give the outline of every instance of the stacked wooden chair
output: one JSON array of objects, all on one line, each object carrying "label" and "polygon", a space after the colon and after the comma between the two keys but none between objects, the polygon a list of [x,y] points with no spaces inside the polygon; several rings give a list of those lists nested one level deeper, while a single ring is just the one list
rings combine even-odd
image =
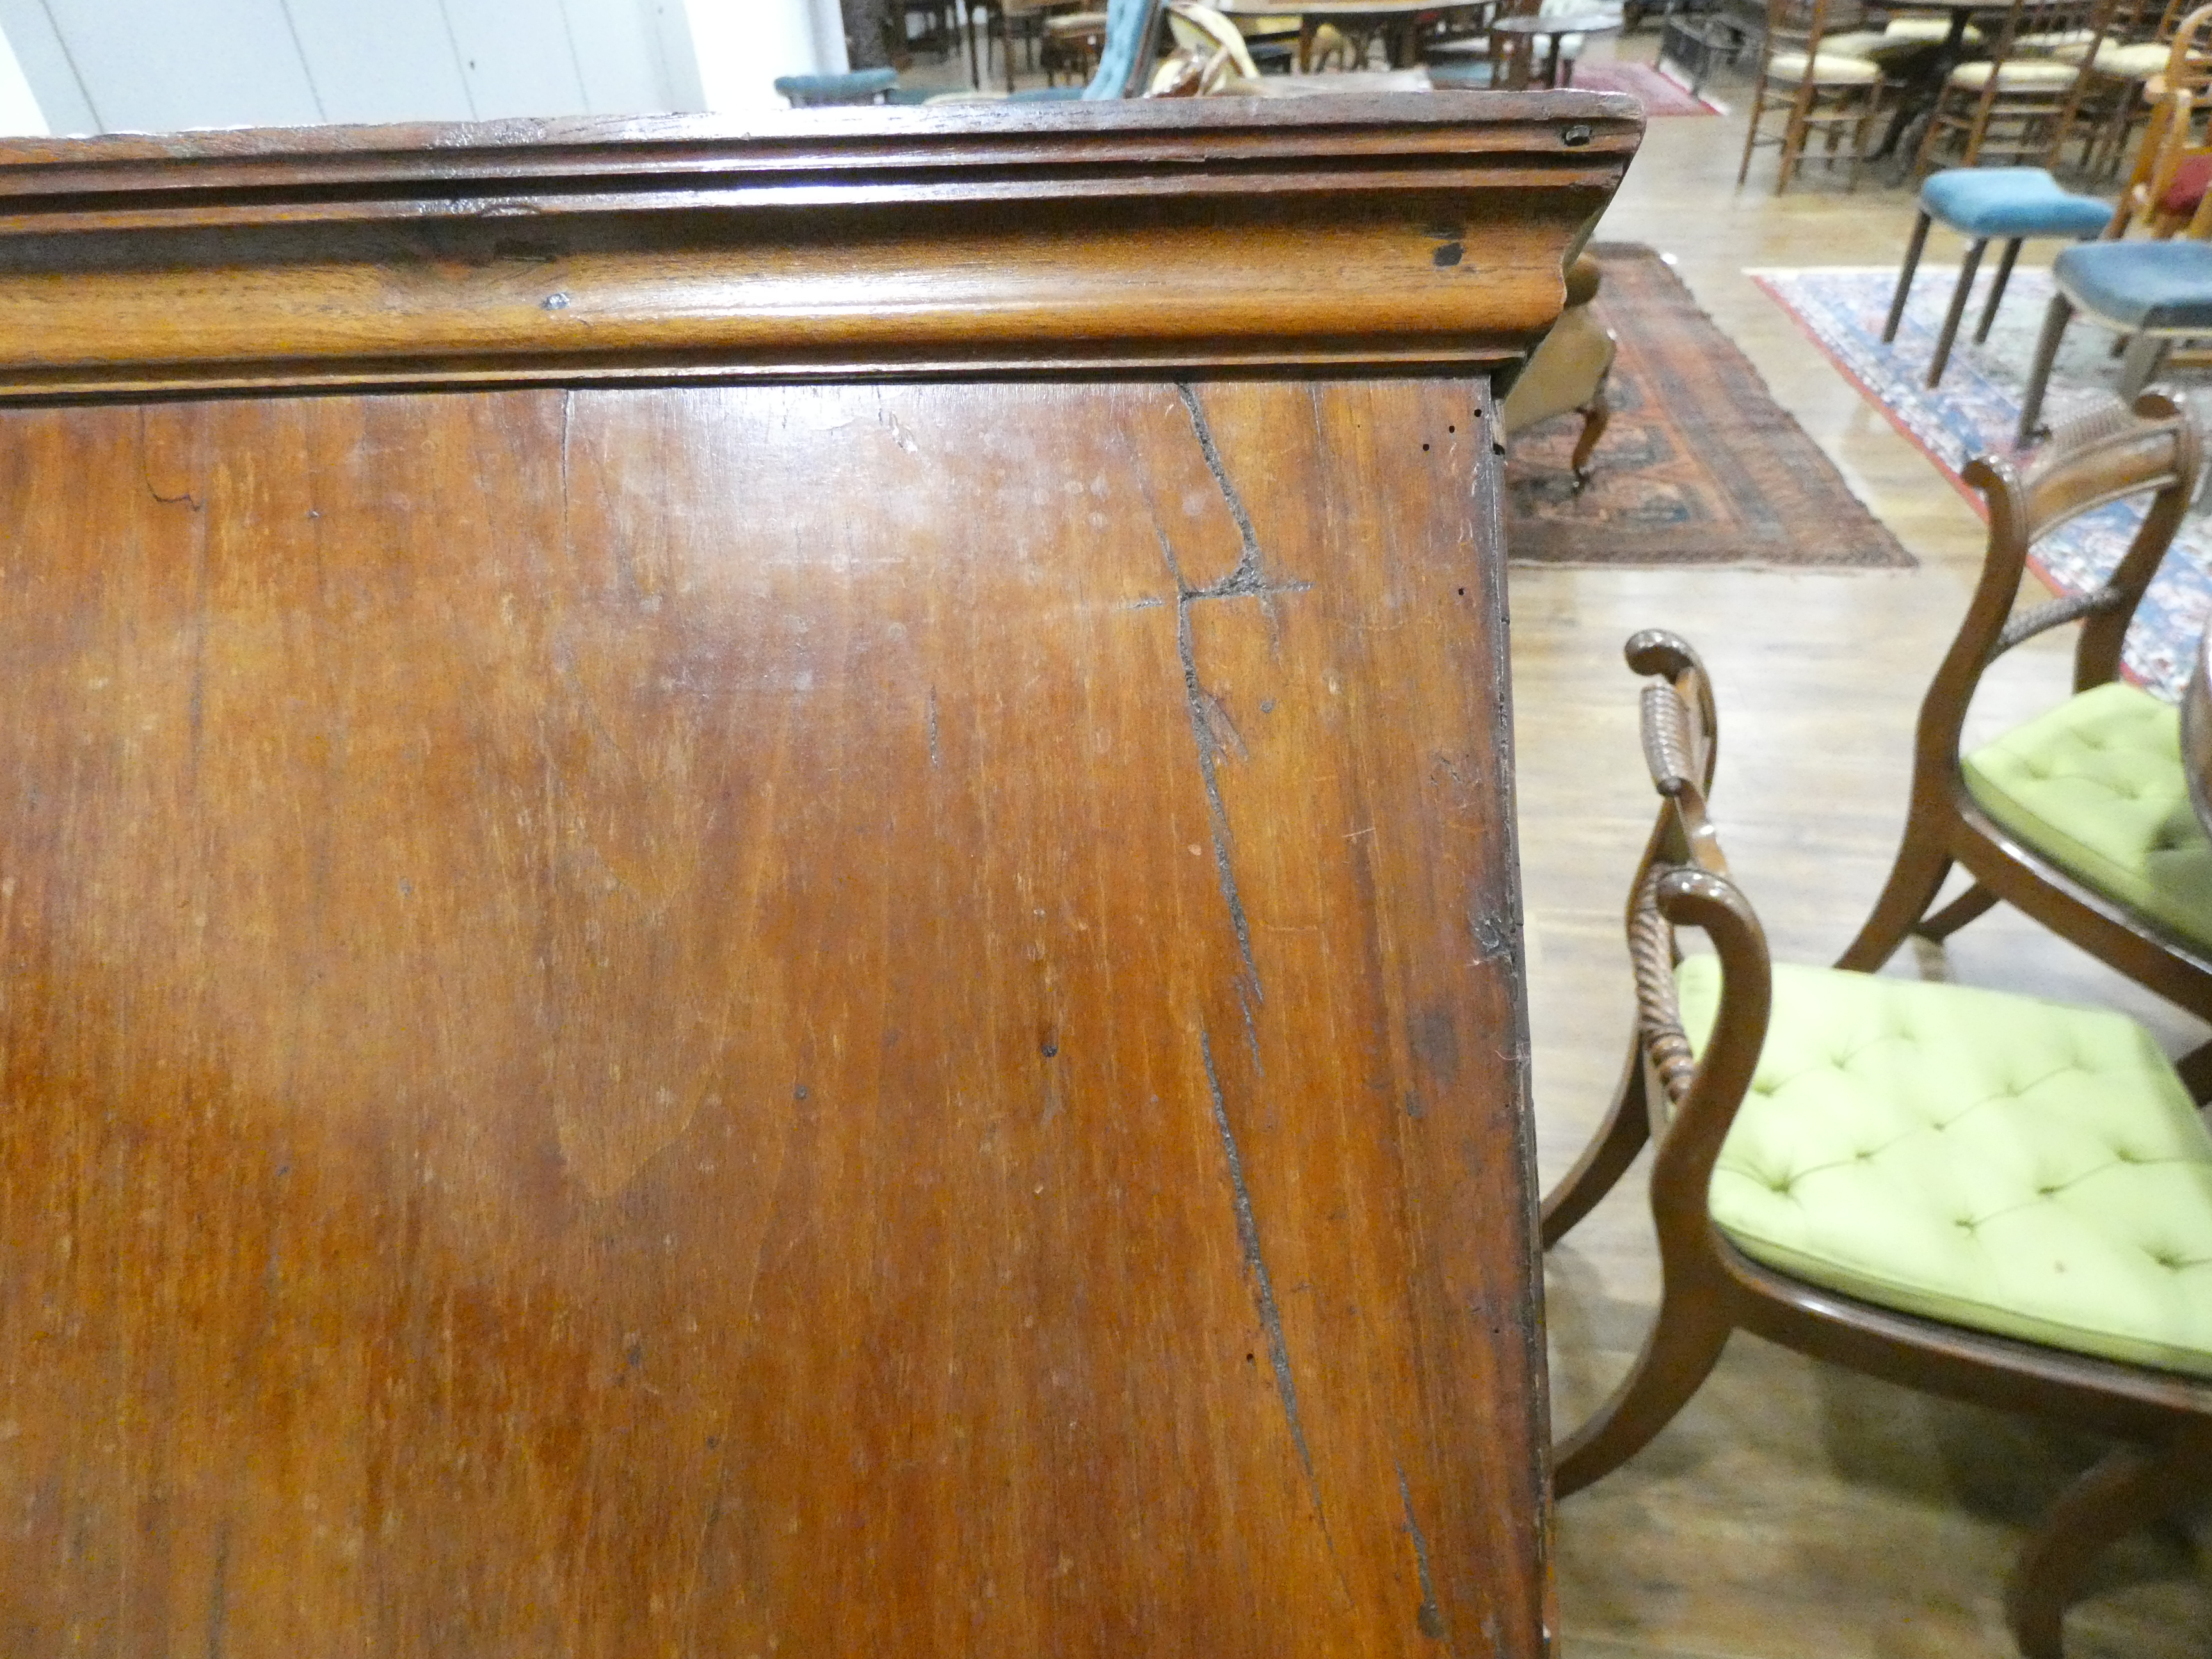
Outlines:
[{"label": "stacked wooden chair", "polygon": [[[2011,1626],[2027,1659],[2060,1659],[2063,1613],[2105,1547],[2212,1485],[2212,1139],[2181,1080],[2144,1030],[2124,1016],[1978,989],[1771,963],[1755,912],[1733,881],[1707,806],[1717,740],[1713,696],[1701,664],[1681,639],[1653,631],[1628,642],[1631,667],[1653,678],[1644,691],[1644,745],[1661,809],[1627,905],[1638,1024],[1613,1110],[1577,1167],[1544,1206],[1543,1239],[1548,1249],[1613,1186],[1646,1140],[1656,1144],[1650,1194],[1664,1280],[1661,1310],[1632,1372],[1601,1409],[1554,1449],[1554,1485],[1562,1498],[1589,1486],[1644,1447],[1695,1393],[1738,1329],[1911,1388],[2055,1419],[2114,1437],[2120,1443],[2057,1501],[2019,1559],[2007,1601]],[[2073,437],[2045,487],[2081,496],[2116,466],[2145,480],[2194,476],[2195,441],[2178,422],[2148,414],[2138,427]],[[1702,931],[1715,953],[1684,956],[1675,940],[1680,927]]]},{"label": "stacked wooden chair", "polygon": [[[1856,188],[1864,156],[1867,134],[1882,106],[1883,73],[1869,58],[1832,52],[1825,44],[1833,36],[1866,33],[1867,10],[1855,0],[1769,0],[1766,30],[1753,90],[1750,117],[1737,184],[1745,183],[1755,149],[1768,145],[1779,149],[1776,193],[1785,191],[1816,137],[1824,144],[1821,158],[1832,168],[1840,159],[1849,168],[1848,186]],[[1770,128],[1770,118],[1778,118],[1778,127]]]},{"label": "stacked wooden chair", "polygon": [[1915,162],[1920,177],[1945,161],[1965,167],[1998,165],[2047,166],[2074,123],[2087,86],[2087,65],[2097,58],[2109,24],[2113,0],[2021,0],[1996,14],[1983,55],[1950,69],[1939,92]]}]

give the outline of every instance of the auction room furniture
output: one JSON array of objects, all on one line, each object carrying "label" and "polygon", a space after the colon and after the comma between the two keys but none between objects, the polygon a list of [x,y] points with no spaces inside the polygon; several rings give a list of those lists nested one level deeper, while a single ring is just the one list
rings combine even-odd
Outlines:
[{"label": "auction room furniture", "polygon": [[2061,238],[2077,240],[2097,237],[2112,222],[2114,209],[2108,202],[2065,191],[2045,167],[1954,167],[1932,174],[1921,185],[1917,214],[1881,338],[1893,343],[1904,316],[1911,284],[1932,222],[1937,222],[1968,239],[1945,319],[1924,378],[1930,388],[1938,384],[1948,361],[1981,259],[1991,239],[2003,241],[2000,261],[1972,337],[1978,345],[1988,337],[2023,242],[2029,239]]},{"label": "auction room furniture", "polygon": [[[2059,1659],[2063,1613],[2106,1546],[2203,1492],[2212,1474],[2212,1139],[2188,1092],[2148,1032],[2121,1014],[1948,984],[1771,963],[1757,917],[1731,878],[1707,809],[1714,740],[1711,690],[1694,653],[1678,637],[1654,630],[1629,641],[1630,665],[1644,675],[1644,746],[1662,806],[1627,907],[1638,1023],[1623,1087],[1590,1150],[1547,1207],[1545,1242],[1554,1242],[1610,1188],[1645,1140],[1655,1143],[1650,1191],[1663,1279],[1661,1310],[1633,1369],[1609,1401],[1558,1447],[1553,1479],[1563,1498],[1604,1476],[1645,1446],[1694,1394],[1737,1330],[1911,1388],[2060,1419],[2121,1442],[2057,1501],[2019,1559],[2007,1597],[2009,1623],[2027,1659]],[[2116,446],[2103,434],[2087,435],[2069,488],[2084,488]],[[1700,930],[1717,954],[1682,955],[1676,927]],[[2183,441],[2171,428],[2123,441],[2179,452]]]},{"label": "auction room furniture", "polygon": [[1942,164],[2049,166],[2071,128],[2085,88],[2086,66],[2100,51],[2113,0],[2016,0],[2016,3],[1987,15],[1985,49],[1975,60],[1960,63],[1944,76],[1914,163],[1918,176]]},{"label": "auction room furniture", "polygon": [[1534,83],[1535,61],[1540,58],[1544,66],[1544,85],[1551,88],[1572,84],[1573,64],[1588,36],[1617,32],[1623,27],[1620,13],[1582,8],[1578,0],[1541,0],[1535,13],[1493,18],[1490,25],[1490,59],[1497,84],[1509,89],[1523,89]]},{"label": "auction room furniture", "polygon": [[1297,69],[1301,74],[1313,70],[1316,32],[1324,25],[1332,25],[1353,43],[1352,68],[1364,66],[1368,43],[1379,35],[1384,44],[1389,68],[1404,69],[1417,62],[1419,33],[1444,15],[1479,11],[1492,3],[1492,0],[1213,0],[1214,9],[1233,17],[1267,18],[1296,16],[1300,24]]},{"label": "auction room furniture", "polygon": [[2051,265],[2054,292],[2044,321],[2024,392],[2017,436],[2023,446],[2039,432],[2048,380],[2066,328],[2077,313],[2127,338],[2117,389],[2121,398],[2131,398],[2154,378],[2174,343],[2212,334],[2212,242],[2193,239],[2166,240],[2101,240],[2062,250]]},{"label": "auction room furniture", "polygon": [[[1840,150],[1848,165],[1848,187],[1855,190],[1864,155],[1868,127],[1878,113],[1883,71],[1871,58],[1833,53],[1822,50],[1826,35],[1858,30],[1866,19],[1856,0],[1771,0],[1737,183],[1744,184],[1754,149],[1771,144],[1780,150],[1776,192],[1785,191],[1815,133],[1825,138],[1825,161],[1832,168]],[[1780,131],[1768,131],[1765,125],[1770,115],[1781,117]]]},{"label": "auction room furniture", "polygon": [[1566,272],[1566,306],[1501,403],[1498,418],[1506,440],[1535,424],[1571,413],[1580,413],[1583,422],[1569,462],[1577,494],[1589,483],[1589,462],[1611,417],[1607,384],[1618,351],[1616,338],[1598,321],[1591,306],[1601,289],[1603,271],[1596,259],[1586,254],[1578,257]]},{"label": "auction room furniture", "polygon": [[0,825],[0,1601],[10,1652],[277,1656],[1398,1655],[1546,1652],[1545,1421],[1491,380],[1558,314],[1565,252],[1610,198],[1641,127],[1626,97],[1435,97],[846,110],[754,118],[742,135],[700,118],[0,144],[0,654],[9,665]]},{"label": "auction room furniture", "polygon": [[[1984,497],[1990,531],[1984,570],[1960,629],[1923,702],[1917,725],[1911,802],[1899,854],[1875,907],[1837,966],[1872,972],[1911,933],[1938,942],[2004,900],[2130,977],[2204,1018],[2212,1018],[2212,847],[2191,813],[2173,708],[2118,676],[2126,629],[2181,520],[2196,486],[2201,457],[2195,428],[2171,401],[2153,393],[2130,409],[2116,404],[2074,423],[2022,471],[2003,456],[1977,459],[1963,475]],[[2010,617],[2033,544],[2084,511],[2126,497],[2150,497],[2141,529],[2105,586]],[[2072,697],[1966,755],[1960,736],[1979,678],[1999,654],[2051,628],[2079,621]],[[1931,916],[1928,911],[1954,862],[1974,880],[1965,894]],[[2200,1054],[2183,1067],[2200,1094],[2212,1079]]]}]

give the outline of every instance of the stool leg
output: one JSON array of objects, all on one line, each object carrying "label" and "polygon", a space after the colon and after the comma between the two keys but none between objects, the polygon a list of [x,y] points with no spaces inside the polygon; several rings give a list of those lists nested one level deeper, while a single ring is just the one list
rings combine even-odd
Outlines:
[{"label": "stool leg", "polygon": [[1961,265],[1957,283],[1924,383],[1931,388],[1937,385],[1945,368],[1970,295],[1971,288],[1987,244],[1987,239],[1978,239],[1969,246]]},{"label": "stool leg", "polygon": [[2005,243],[1993,283],[1972,339],[1977,345],[1986,342],[2024,239],[2015,238]]},{"label": "stool leg", "polygon": [[2024,447],[2039,428],[2043,400],[2057,349],[2075,308],[2069,300],[2062,293],[2054,295],[2045,317],[2025,392],[2016,442]]},{"label": "stool leg", "polygon": [[1893,343],[1904,314],[1909,292],[1930,227],[1930,216],[1924,210],[1918,214],[1909,241],[1894,297],[1881,337],[1883,343]]},{"label": "stool leg", "polygon": [[2117,392],[2123,402],[2130,403],[2157,373],[2170,347],[2170,339],[2146,333],[2138,333],[2130,343],[2124,361]]}]

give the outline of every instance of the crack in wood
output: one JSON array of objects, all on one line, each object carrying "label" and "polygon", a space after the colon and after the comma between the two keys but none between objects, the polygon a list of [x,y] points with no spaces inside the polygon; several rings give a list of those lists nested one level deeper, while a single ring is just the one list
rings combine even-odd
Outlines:
[{"label": "crack in wood", "polygon": [[1436,1596],[1428,1541],[1414,1514],[1408,1483],[1401,1464],[1395,1462],[1407,1526],[1416,1557],[1417,1576],[1421,1598],[1416,1620],[1421,1633],[1430,1640],[1443,1642],[1449,1653],[1458,1653]]},{"label": "crack in wood", "polygon": [[1255,1211],[1244,1174],[1241,1152],[1226,1110],[1225,1098],[1211,1048],[1210,1036],[1201,1025],[1199,1036],[1215,1123],[1223,1144],[1233,1194],[1233,1206],[1243,1255],[1255,1279],[1256,1300],[1279,1393],[1293,1440],[1319,1512],[1321,1508],[1310,1447],[1304,1432],[1287,1346],[1272,1281],[1263,1257]]}]

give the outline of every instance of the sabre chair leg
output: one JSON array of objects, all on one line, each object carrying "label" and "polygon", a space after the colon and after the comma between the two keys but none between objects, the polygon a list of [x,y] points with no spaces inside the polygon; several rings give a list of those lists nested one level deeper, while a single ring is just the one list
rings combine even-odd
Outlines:
[{"label": "sabre chair leg", "polygon": [[1955,900],[1915,927],[1911,933],[1938,945],[1994,907],[1998,901],[1996,896],[1978,882]]},{"label": "sabre chair leg", "polygon": [[2005,243],[1993,283],[1972,339],[1978,345],[1986,343],[2024,239],[2014,238]]},{"label": "sabre chair leg", "polygon": [[1749,120],[1736,183],[1739,188],[1745,183],[1753,154],[1759,140],[1760,128],[1766,106],[1766,82],[1763,72],[1754,85]]},{"label": "sabre chair leg", "polygon": [[1858,934],[1837,961],[1837,968],[1871,973],[1885,963],[1925,914],[1950,870],[1953,860],[1942,850],[1936,831],[1908,819],[1899,854],[1882,891]]},{"label": "sabre chair leg", "polygon": [[2108,1454],[2062,1495],[2018,1559],[2005,1595],[2008,1620],[2024,1659],[2063,1659],[2063,1618],[2098,1556],[2113,1542],[2170,1511],[2212,1477],[2212,1434],[2199,1432],[2155,1449],[2125,1444]]},{"label": "sabre chair leg", "polygon": [[1881,337],[1884,343],[1893,343],[1902,320],[1911,286],[1928,236],[1931,222],[1930,216],[1923,210],[1917,216],[1909,240],[1893,300]]},{"label": "sabre chair leg", "polygon": [[1574,1167],[1541,1201],[1540,1245],[1547,1250],[1577,1224],[1620,1180],[1650,1138],[1650,1125],[1642,1042],[1632,1037],[1625,1069],[1606,1118]]},{"label": "sabre chair leg", "polygon": [[1960,270],[1958,280],[1924,382],[1930,388],[1936,386],[1943,373],[1964,314],[1976,272],[1988,243],[1986,238],[1975,240],[1967,249]]},{"label": "sabre chair leg", "polygon": [[1605,1405],[1573,1434],[1553,1449],[1554,1496],[1564,1498],[1595,1482],[1643,1449],[1677,1414],[1711,1371],[1724,1347],[1732,1327],[1713,1305],[1717,1287],[1705,1287],[1681,1296],[1670,1285],[1635,1366]]},{"label": "sabre chair leg", "polygon": [[2063,293],[2054,295],[2047,311],[2025,391],[2015,442],[2024,447],[2039,428],[2043,402],[2056,356],[2075,307]]}]

